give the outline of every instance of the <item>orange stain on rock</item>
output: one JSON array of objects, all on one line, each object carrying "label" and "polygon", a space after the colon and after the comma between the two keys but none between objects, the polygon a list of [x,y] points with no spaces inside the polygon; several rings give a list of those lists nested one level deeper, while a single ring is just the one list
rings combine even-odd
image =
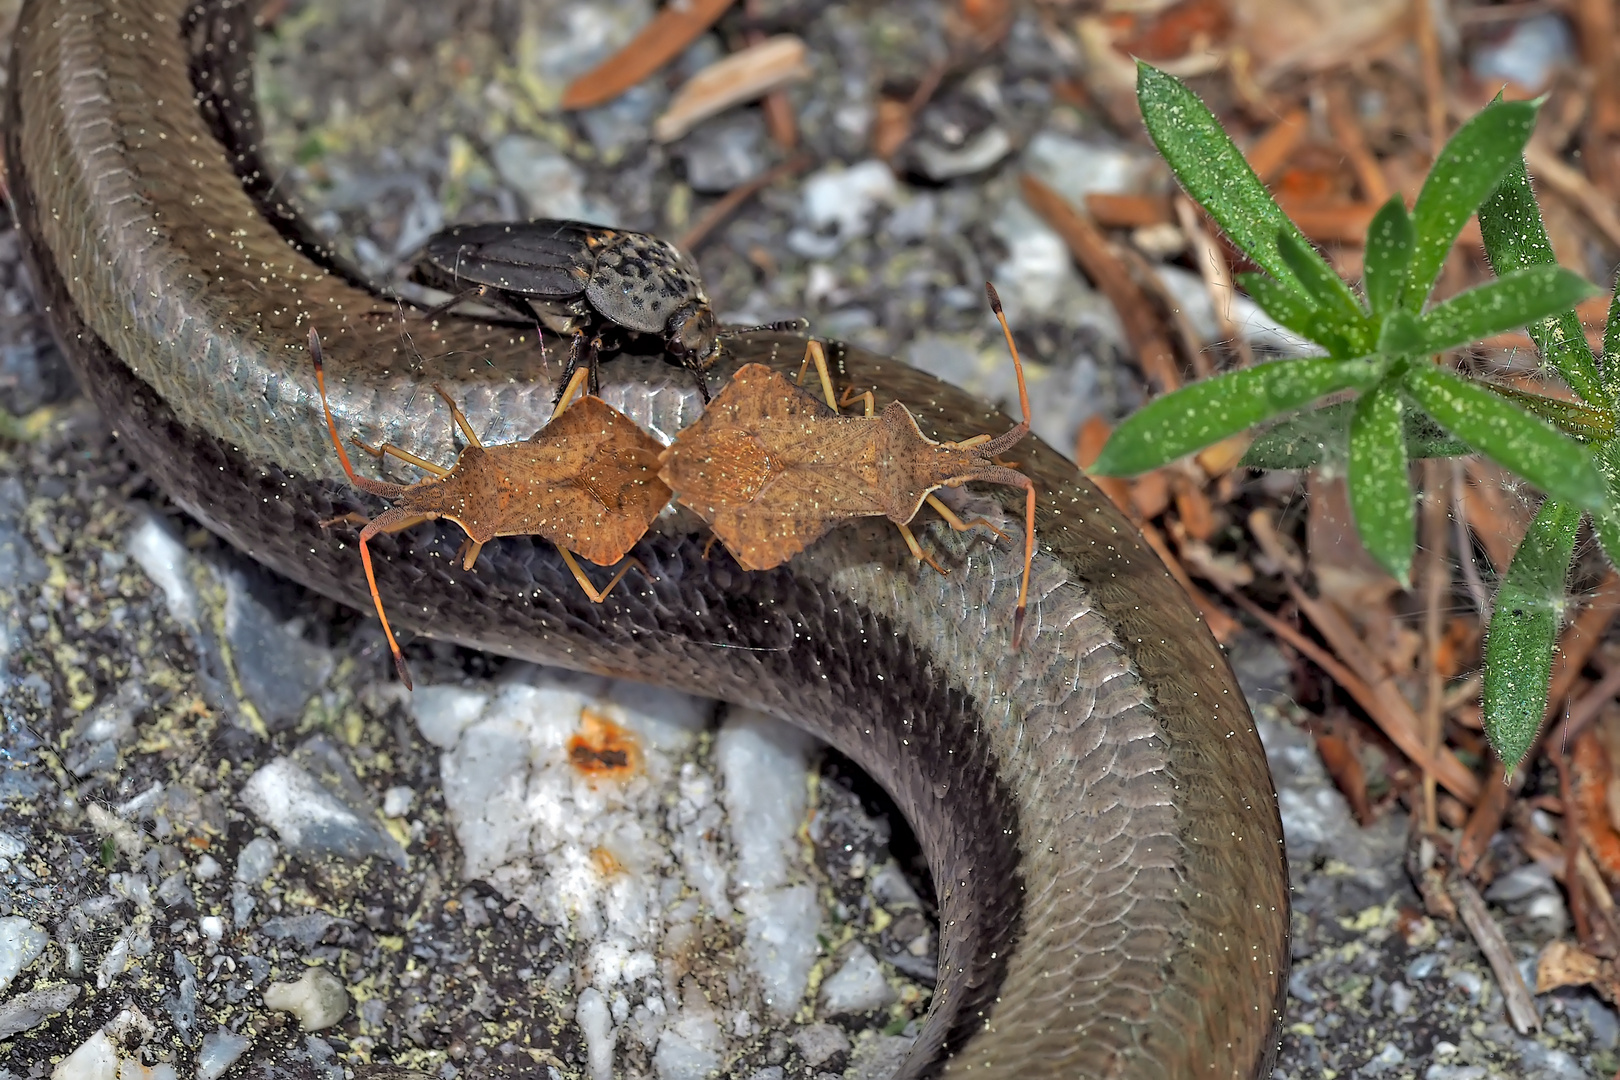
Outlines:
[{"label": "orange stain on rock", "polygon": [[640,771],[642,762],[639,744],[635,734],[605,716],[588,708],[582,710],[580,731],[569,739],[569,760],[578,771],[590,777],[626,779]]},{"label": "orange stain on rock", "polygon": [[607,878],[615,876],[625,872],[625,867],[610,851],[602,847],[597,847],[592,850],[590,855],[592,864],[601,877]]}]

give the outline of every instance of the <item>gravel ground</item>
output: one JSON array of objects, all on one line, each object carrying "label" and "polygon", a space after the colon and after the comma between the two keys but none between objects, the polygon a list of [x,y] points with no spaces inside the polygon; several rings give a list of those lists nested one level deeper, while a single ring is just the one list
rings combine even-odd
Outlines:
[{"label": "gravel ground", "polygon": [[[140,1061],[149,1076],[339,1076],[388,1063],[436,1076],[883,1077],[926,1004],[933,976],[931,889],[904,825],[859,771],[781,728],[719,706],[415,642],[416,695],[398,690],[374,622],[271,577],[210,538],[153,489],[74,390],[29,299],[11,236],[0,236],[0,397],[17,420],[0,450],[0,800],[0,1077],[110,1077],[109,1062]],[[810,167],[754,197],[696,250],[713,299],[728,322],[808,315],[815,331],[892,353],[1010,404],[1012,378],[978,283],[995,279],[1033,369],[1037,432],[1063,447],[1092,412],[1117,419],[1144,395],[1114,314],[1016,194],[1018,173],[1031,170],[1068,195],[1162,187],[1166,176],[1143,144],[1051,96],[1069,62],[1034,15],[1019,15],[1003,44],[945,81],[892,170],[867,154],[878,90],[906,90],[947,53],[946,5],[921,0],[804,6],[771,0],[752,9],[765,29],[798,32],[808,44],[812,75],[789,89]],[[492,217],[577,216],[680,237],[720,194],[784,161],[757,108],[734,109],[665,146],[648,135],[670,92],[659,78],[608,106],[565,119],[553,110],[566,81],[625,40],[650,13],[648,0],[566,2],[315,0],[282,11],[259,64],[274,153],[316,220],[379,280],[441,224]],[[1462,927],[1429,920],[1405,873],[1406,821],[1398,812],[1362,831],[1322,772],[1275,648],[1249,637],[1233,647],[1279,782],[1295,882],[1295,969],[1279,1076],[1577,1077],[1615,1074],[1620,1020],[1591,995],[1541,997],[1542,1033],[1515,1035],[1488,967]],[[1556,884],[1503,846],[1491,907],[1526,965],[1568,922]],[[1215,322],[1196,272],[1168,261],[1159,273],[1208,341]],[[727,35],[711,33],[675,64],[675,82],[725,52]],[[1279,347],[1275,333],[1239,306],[1260,347]]]}]

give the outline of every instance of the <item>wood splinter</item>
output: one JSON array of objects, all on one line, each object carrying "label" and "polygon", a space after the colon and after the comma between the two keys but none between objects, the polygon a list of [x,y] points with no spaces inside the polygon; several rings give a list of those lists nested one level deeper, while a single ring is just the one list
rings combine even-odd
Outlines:
[{"label": "wood splinter", "polygon": [[589,369],[575,371],[549,423],[527,441],[484,446],[462,413],[441,387],[435,386],[468,443],[449,470],[388,444],[373,448],[355,443],[376,457],[393,456],[432,475],[409,486],[358,476],[340,438],[328,403],[318,334],[311,328],[309,344],[326,423],[346,475],[356,488],[396,504],[370,520],[352,514],[340,519],[364,524],[358,542],[367,582],[401,681],[410,689],[412,681],[380,599],[368,543],[376,536],[440,518],[452,520],[468,534],[461,552],[463,569],[471,570],[484,544],[500,536],[536,535],[553,543],[582,590],[594,603],[602,603],[633,566],[651,576],[639,561],[630,557],[603,589],[595,589],[574,554],[603,567],[621,561],[668,503],[672,494],[655,473],[661,444],[618,411],[592,395],[575,400]]},{"label": "wood splinter", "polygon": [[699,514],[744,569],[767,570],[784,563],[841,522],[858,517],[885,516],[897,525],[911,553],[944,574],[945,570],[923,550],[908,525],[927,501],[953,529],[963,531],[979,524],[1005,536],[983,518],[965,523],[932,493],[976,480],[1022,488],[1027,494],[1024,567],[1013,627],[1013,647],[1021,644],[1034,546],[1035,488],[1029,477],[994,460],[1028,435],[1029,401],[1021,362],[995,289],[987,282],[987,294],[1011,352],[1018,380],[1023,421],[998,438],[982,435],[960,442],[937,442],[925,436],[907,407],[896,400],[877,413],[872,393],[864,393],[865,415],[845,417],[835,399],[823,347],[814,340],[808,342],[799,382],[812,362],[820,377],[825,404],[763,364],[744,365],[697,419],[663,452],[660,476],[681,503]]}]

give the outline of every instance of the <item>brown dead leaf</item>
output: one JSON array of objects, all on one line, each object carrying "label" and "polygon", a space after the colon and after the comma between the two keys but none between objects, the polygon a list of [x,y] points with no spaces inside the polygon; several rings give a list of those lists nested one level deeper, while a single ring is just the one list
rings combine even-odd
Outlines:
[{"label": "brown dead leaf", "polygon": [[565,92],[560,106],[567,110],[590,108],[611,101],[674,59],[715,23],[735,0],[688,0],[684,3],[669,3],[625,46],[595,68],[574,80]]},{"label": "brown dead leaf", "polygon": [[680,137],[704,120],[736,105],[755,100],[788,83],[807,77],[810,73],[805,43],[795,35],[781,34],[764,40],[716,61],[697,73],[677,90],[666,109],[653,123],[653,137],[660,142],[669,142]]}]

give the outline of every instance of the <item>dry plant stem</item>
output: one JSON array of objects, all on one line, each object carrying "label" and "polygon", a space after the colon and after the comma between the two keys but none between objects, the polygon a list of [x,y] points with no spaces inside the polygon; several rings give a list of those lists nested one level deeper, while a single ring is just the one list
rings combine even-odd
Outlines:
[{"label": "dry plant stem", "polygon": [[1584,148],[1583,161],[1594,183],[1603,188],[1612,188],[1616,181],[1616,163],[1609,140],[1620,128],[1620,68],[1616,62],[1615,36],[1617,31],[1613,0],[1577,0],[1573,14],[1578,27],[1578,40],[1587,67],[1595,76],[1583,140]]},{"label": "dry plant stem", "polygon": [[1508,1016],[1521,1036],[1540,1030],[1540,1021],[1531,994],[1522,977],[1512,950],[1476,888],[1464,878],[1454,878],[1447,886],[1462,919],[1489,963],[1503,993]]},{"label": "dry plant stem", "polygon": [[[1480,798],[1480,780],[1445,746],[1432,756],[1421,735],[1421,726],[1417,715],[1381,664],[1374,659],[1356,634],[1330,606],[1308,595],[1290,576],[1284,581],[1298,606],[1325,637],[1343,662],[1334,661],[1329,673],[1358,701],[1388,738],[1420,768],[1433,773],[1440,784],[1471,808]],[[1330,654],[1294,631],[1292,637],[1309,645],[1308,657],[1319,664]],[[1295,640],[1289,642],[1299,649]]]},{"label": "dry plant stem", "polygon": [[1173,355],[1179,363],[1191,369],[1201,378],[1213,374],[1214,366],[1205,350],[1201,337],[1180,303],[1158,277],[1152,264],[1135,248],[1126,244],[1108,244],[1108,252],[1121,262],[1130,276],[1132,282],[1154,306],[1161,337],[1167,327],[1170,335],[1168,339]]},{"label": "dry plant stem", "polygon": [[1450,463],[1452,514],[1455,535],[1454,540],[1459,563],[1465,584],[1476,611],[1483,619],[1491,609],[1489,594],[1478,571],[1469,534],[1463,495],[1464,476],[1461,461],[1453,458]]},{"label": "dry plant stem", "polygon": [[[1246,339],[1232,317],[1231,308],[1235,291],[1229,267],[1223,251],[1203,225],[1197,207],[1183,194],[1174,198],[1174,207],[1180,227],[1187,239],[1195,262],[1203,279],[1221,336],[1237,353],[1237,367],[1247,367],[1253,364],[1253,354]],[[1197,373],[1202,378],[1211,374],[1209,362],[1201,348],[1195,354],[1195,365],[1201,360]]]},{"label": "dry plant stem", "polygon": [[1473,806],[1480,796],[1479,782],[1450,750],[1442,748],[1437,758],[1429,758],[1427,750],[1415,736],[1416,718],[1406,706],[1410,721],[1408,725],[1386,719],[1384,703],[1371,687],[1329,652],[1237,591],[1232,591],[1225,594],[1233,603],[1260,622],[1274,635],[1319,666],[1357,701],[1385,734],[1421,768],[1429,768],[1441,784],[1466,805]]},{"label": "dry plant stem", "polygon": [[1446,116],[1447,100],[1439,39],[1430,0],[1412,0],[1415,34],[1419,48],[1425,94],[1425,107],[1430,143],[1430,159],[1437,158],[1446,140]]},{"label": "dry plant stem", "polygon": [[570,110],[589,108],[612,100],[656,71],[681,53],[719,19],[735,0],[689,0],[684,4],[666,4],[626,46],[569,85],[562,98],[561,107]]},{"label": "dry plant stem", "polygon": [[801,171],[811,162],[807,154],[800,154],[733,188],[708,208],[703,214],[679,240],[679,246],[688,252],[693,252],[711,235],[714,230],[752,197],[777,182]]},{"label": "dry plant stem", "polygon": [[[1447,547],[1446,506],[1442,496],[1444,465],[1439,459],[1431,459],[1425,463],[1425,488],[1422,506],[1422,517],[1425,655],[1426,688],[1423,716],[1423,736],[1431,756],[1437,756],[1441,744],[1444,679],[1438,663],[1443,634],[1442,605],[1451,585]],[[1424,825],[1432,832],[1438,832],[1434,776],[1426,770],[1423,779]]]},{"label": "dry plant stem", "polygon": [[1137,524],[1149,546],[1157,553],[1169,572],[1187,593],[1217,641],[1223,644],[1232,639],[1241,628],[1241,624],[1232,616],[1220,608],[1211,597],[1195,584],[1158,529],[1149,522],[1137,520]]},{"label": "dry plant stem", "polygon": [[1366,144],[1365,136],[1343,83],[1336,80],[1328,81],[1326,89],[1326,101],[1329,127],[1336,142],[1349,160],[1356,174],[1364,199],[1375,207],[1387,202],[1390,192],[1388,183],[1381,166]]},{"label": "dry plant stem", "polygon": [[1142,290],[1134,282],[1119,259],[1110,251],[1109,244],[1088,218],[1053,189],[1036,178],[1026,174],[1020,180],[1022,194],[1027,202],[1043,220],[1062,236],[1080,267],[1115,307],[1142,370],[1161,394],[1179,388],[1180,378],[1175,366],[1174,354],[1152,307]]},{"label": "dry plant stem", "polygon": [[1269,183],[1274,180],[1303,139],[1309,127],[1309,114],[1306,109],[1296,107],[1285,114],[1262,134],[1246,156],[1251,167],[1262,182]]},{"label": "dry plant stem", "polygon": [[1564,881],[1569,897],[1569,907],[1577,938],[1583,945],[1591,941],[1592,935],[1586,900],[1586,892],[1579,874],[1579,858],[1583,854],[1578,832],[1570,810],[1575,804],[1569,757],[1562,752],[1549,752],[1548,756],[1559,774],[1560,796],[1567,810],[1560,828],[1564,860]]}]

